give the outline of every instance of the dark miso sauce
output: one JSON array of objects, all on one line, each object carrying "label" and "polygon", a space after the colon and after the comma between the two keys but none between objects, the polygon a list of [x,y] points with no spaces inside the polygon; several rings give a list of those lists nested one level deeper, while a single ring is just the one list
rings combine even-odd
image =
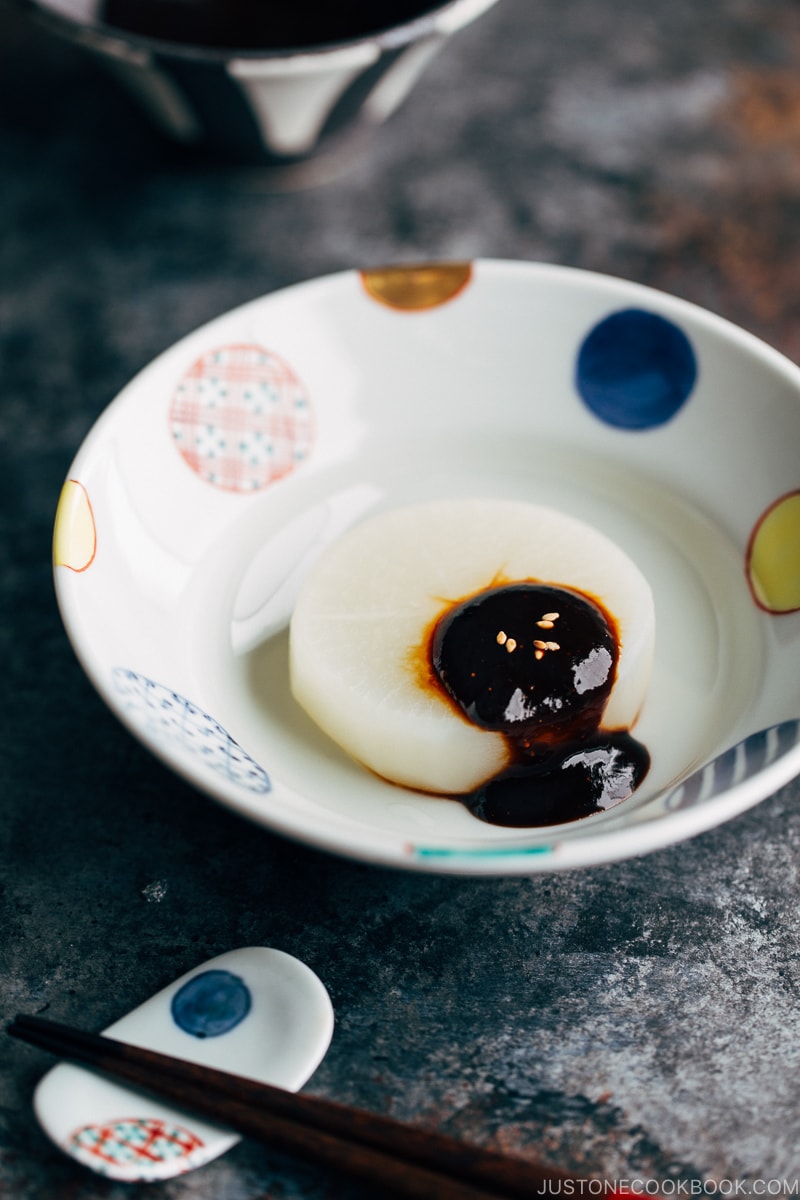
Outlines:
[{"label": "dark miso sauce", "polygon": [[626,731],[601,729],[602,715],[615,682],[620,644],[614,620],[596,600],[574,589],[530,582],[493,586],[453,606],[435,623],[428,651],[435,678],[450,699],[473,724],[503,734],[509,746],[510,765],[471,794],[459,797],[475,816],[492,824],[517,827],[549,825],[575,820],[605,810],[630,796],[649,770],[649,751]]},{"label": "dark miso sauce", "polygon": [[441,6],[442,0],[383,0],[379,5],[372,0],[215,0],[104,0],[99,11],[105,25],[139,35],[173,43],[211,48],[267,51],[297,49],[357,39],[405,23]]}]

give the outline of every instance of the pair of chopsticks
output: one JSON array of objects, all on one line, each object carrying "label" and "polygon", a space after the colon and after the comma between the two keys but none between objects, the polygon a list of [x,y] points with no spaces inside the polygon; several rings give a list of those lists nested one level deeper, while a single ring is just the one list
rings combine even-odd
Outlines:
[{"label": "pair of chopsticks", "polygon": [[360,1110],[312,1096],[300,1094],[145,1049],[39,1017],[20,1015],[6,1028],[9,1035],[123,1081],[138,1090],[159,1097],[277,1150],[318,1164],[372,1187],[376,1195],[418,1200],[525,1200],[561,1190],[565,1180],[586,1183],[575,1176],[520,1158],[511,1157]]}]

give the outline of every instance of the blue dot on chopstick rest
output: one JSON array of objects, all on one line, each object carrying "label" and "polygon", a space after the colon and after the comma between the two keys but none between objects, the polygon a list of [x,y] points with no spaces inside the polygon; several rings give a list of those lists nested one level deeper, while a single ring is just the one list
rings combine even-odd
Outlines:
[{"label": "blue dot on chopstick rest", "polygon": [[673,417],[689,397],[697,378],[697,361],[691,344],[679,326],[657,314],[639,309],[628,309],[613,313],[594,326],[581,345],[576,366],[576,383],[579,393],[590,410],[603,421],[616,427],[633,430],[643,430],[662,425]]},{"label": "blue dot on chopstick rest", "polygon": [[193,977],[176,992],[171,1003],[171,1010],[174,1021],[185,1032],[199,1038],[220,1036],[235,1028],[249,1013],[252,1001],[250,992],[242,979],[228,971],[216,969],[204,972]]}]

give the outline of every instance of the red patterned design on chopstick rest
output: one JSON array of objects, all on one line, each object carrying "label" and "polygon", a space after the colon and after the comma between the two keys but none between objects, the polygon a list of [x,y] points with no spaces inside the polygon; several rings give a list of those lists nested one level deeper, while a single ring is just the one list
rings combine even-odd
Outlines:
[{"label": "red patterned design on chopstick rest", "polygon": [[205,481],[228,491],[252,493],[289,474],[311,451],[315,433],[313,413],[307,391],[291,367],[273,352],[256,345],[241,344],[214,349],[201,356],[182,377],[174,393],[169,414],[171,436],[185,461]]},{"label": "red patterned design on chopstick rest", "polygon": [[157,1178],[159,1165],[170,1163],[173,1168],[177,1159],[188,1157],[203,1147],[202,1140],[186,1128],[166,1122],[158,1118],[131,1118],[84,1126],[77,1130],[70,1138],[69,1148],[75,1156],[102,1173],[104,1165],[116,1174],[122,1169],[133,1179]]}]

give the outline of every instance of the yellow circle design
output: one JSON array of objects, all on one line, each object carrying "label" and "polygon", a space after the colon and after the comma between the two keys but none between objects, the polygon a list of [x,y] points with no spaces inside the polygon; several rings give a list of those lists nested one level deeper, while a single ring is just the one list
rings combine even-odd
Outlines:
[{"label": "yellow circle design", "polygon": [[472,264],[463,262],[420,265],[405,265],[361,271],[361,278],[366,292],[375,300],[393,309],[404,311],[419,311],[434,308],[454,298],[469,284],[472,276]]},{"label": "yellow circle design", "polygon": [[754,597],[759,606],[772,613],[786,613],[800,610],[800,490],[783,496],[764,512],[752,532],[747,557],[747,575]]},{"label": "yellow circle design", "polygon": [[96,549],[96,530],[91,505],[85,489],[77,480],[67,480],[63,487],[56,512],[53,540],[53,561],[56,566],[64,566],[76,572],[84,571],[92,562]]}]

